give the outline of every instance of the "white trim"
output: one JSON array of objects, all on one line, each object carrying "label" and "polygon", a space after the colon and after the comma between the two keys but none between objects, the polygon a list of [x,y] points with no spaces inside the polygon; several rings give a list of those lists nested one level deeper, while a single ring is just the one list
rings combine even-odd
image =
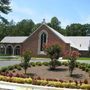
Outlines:
[{"label": "white trim", "polygon": [[43,32],[46,34],[46,45],[48,41],[48,32],[45,30],[41,30],[41,31],[38,36],[38,55],[45,55],[45,52],[44,51],[40,51],[40,47],[41,45],[40,46],[41,42],[41,36]]},{"label": "white trim", "polygon": [[21,45],[15,45],[14,47],[14,51],[16,47],[19,46],[21,49]]}]

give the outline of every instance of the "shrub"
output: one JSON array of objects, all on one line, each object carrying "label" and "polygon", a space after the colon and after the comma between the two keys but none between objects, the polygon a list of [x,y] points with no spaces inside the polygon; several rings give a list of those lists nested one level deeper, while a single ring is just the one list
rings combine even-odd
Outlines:
[{"label": "shrub", "polygon": [[19,67],[18,65],[17,70],[21,70],[22,69],[20,65]]},{"label": "shrub", "polygon": [[68,66],[68,62],[65,61],[60,64],[67,66]]},{"label": "shrub", "polygon": [[83,70],[84,72],[86,67],[85,65],[84,65],[80,65],[79,68]]},{"label": "shrub", "polygon": [[19,66],[23,67],[23,63],[20,63]]},{"label": "shrub", "polygon": [[41,66],[43,64],[40,62],[36,62],[37,67],[38,66]]},{"label": "shrub", "polygon": [[90,70],[87,66],[85,70],[86,72],[90,72],[88,71]]},{"label": "shrub", "polygon": [[47,45],[45,49],[45,50],[47,54],[51,60],[50,69],[55,69],[56,67],[56,61],[59,59],[60,55],[60,46],[56,44],[51,46]]},{"label": "shrub", "polygon": [[[56,61],[55,64],[57,66],[61,66],[61,62],[60,61]],[[52,61],[50,61],[49,64],[52,65]]]},{"label": "shrub", "polygon": [[13,70],[12,73],[13,71],[13,73],[17,71]]},{"label": "shrub", "polygon": [[16,69],[21,65],[15,64],[13,67]]},{"label": "shrub", "polygon": [[43,62],[42,64],[46,66],[50,65],[49,64],[48,62]]},{"label": "shrub", "polygon": [[8,68],[6,67],[2,67],[0,71],[3,72],[9,71],[8,70]]},{"label": "shrub", "polygon": [[80,87],[81,89],[90,90],[90,84],[82,84]]},{"label": "shrub", "polygon": [[32,82],[32,79],[30,78],[25,78],[25,82],[29,84],[33,83]]},{"label": "shrub", "polygon": [[76,62],[76,67],[79,67],[81,65],[80,62]]},{"label": "shrub", "polygon": [[17,77],[19,78],[15,77],[13,77],[11,78],[12,82],[17,83],[25,83],[25,79],[21,78]]},{"label": "shrub", "polygon": [[31,66],[36,66],[36,63],[32,62],[31,63],[30,62]]},{"label": "shrub", "polygon": [[86,78],[84,81],[84,84],[88,84],[88,80]]},{"label": "shrub", "polygon": [[14,75],[11,73],[7,73],[7,75],[5,76],[11,77]]},{"label": "shrub", "polygon": [[7,66],[8,70],[13,70],[15,68],[12,66],[8,66],[8,68]]},{"label": "shrub", "polygon": [[69,69],[70,76],[72,76],[73,71],[76,66],[76,61],[79,56],[79,53],[76,51],[69,51],[65,52],[65,54],[66,58],[67,56]]},{"label": "shrub", "polygon": [[35,83],[37,85],[45,85],[43,86],[47,85],[48,82],[45,80],[36,80]]},{"label": "shrub", "polygon": [[29,65],[29,62],[31,58],[31,51],[25,51],[23,55],[23,59],[24,57],[22,64],[23,64],[23,68],[25,72],[26,75],[26,72]]}]

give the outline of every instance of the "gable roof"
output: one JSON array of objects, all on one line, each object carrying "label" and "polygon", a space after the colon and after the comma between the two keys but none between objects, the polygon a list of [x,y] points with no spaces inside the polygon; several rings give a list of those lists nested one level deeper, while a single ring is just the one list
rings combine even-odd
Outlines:
[{"label": "gable roof", "polygon": [[69,39],[65,39],[67,38],[61,34],[54,29],[49,26],[45,23],[43,23],[33,32],[27,39],[33,35],[38,29],[39,31],[39,27],[40,28],[44,25],[45,26],[57,36],[60,38],[58,39],[60,39],[66,43],[70,42],[67,40]]},{"label": "gable roof", "polygon": [[1,43],[23,43],[24,41],[25,40],[29,37],[26,36],[8,36],[4,37],[1,41]]},{"label": "gable roof", "polygon": [[59,37],[59,39],[63,40],[65,43],[69,43],[69,41],[70,40],[66,39],[66,37],[61,34],[54,29],[50,27],[46,24],[45,25],[48,29],[49,27],[49,31],[50,29],[55,35]]},{"label": "gable roof", "polygon": [[65,36],[61,34],[54,29],[50,27],[46,24],[44,24],[48,29],[49,27],[49,31],[50,30],[57,36],[59,36],[57,37],[63,41],[63,42],[68,43],[69,43],[71,47],[78,49],[79,48],[75,45],[74,44],[73,42],[69,40],[70,39]]}]

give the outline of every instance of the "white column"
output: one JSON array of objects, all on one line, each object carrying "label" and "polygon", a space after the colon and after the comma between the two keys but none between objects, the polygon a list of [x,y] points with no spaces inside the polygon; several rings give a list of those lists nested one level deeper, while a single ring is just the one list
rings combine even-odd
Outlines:
[{"label": "white column", "polygon": [[13,51],[12,55],[14,55],[14,46],[13,49],[12,47]]},{"label": "white column", "polygon": [[6,50],[7,48],[5,46],[5,56],[6,54]]}]

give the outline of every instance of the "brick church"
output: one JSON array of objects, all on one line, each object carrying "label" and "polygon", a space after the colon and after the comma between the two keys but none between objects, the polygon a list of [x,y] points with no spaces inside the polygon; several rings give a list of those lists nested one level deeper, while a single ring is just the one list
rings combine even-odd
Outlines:
[{"label": "brick church", "polygon": [[25,50],[31,50],[34,57],[35,56],[41,56],[45,55],[44,51],[43,50],[43,45],[44,43],[52,45],[52,44],[56,44],[60,45],[61,49],[61,55],[63,55],[63,53],[67,50],[78,50],[81,54],[83,56],[87,56],[89,52],[90,42],[90,36],[64,36],[52,28],[50,27],[43,21],[41,25],[42,26],[40,26],[29,36],[7,36],[2,39],[0,43],[0,54],[11,55],[22,55]]}]

